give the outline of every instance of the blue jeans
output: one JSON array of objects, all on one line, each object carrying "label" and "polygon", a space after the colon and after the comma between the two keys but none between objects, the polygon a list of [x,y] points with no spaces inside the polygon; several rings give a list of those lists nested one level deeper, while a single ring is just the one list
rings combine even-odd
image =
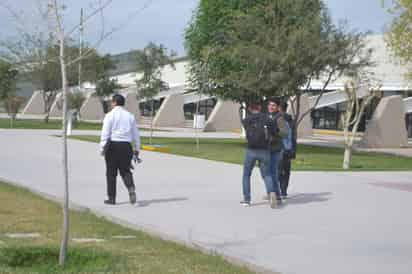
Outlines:
[{"label": "blue jeans", "polygon": [[273,151],[271,151],[270,154],[270,170],[273,183],[273,188],[278,197],[280,197],[281,191],[280,192],[279,173],[279,165],[282,159],[282,151],[277,151],[279,152]]},{"label": "blue jeans", "polygon": [[247,148],[244,162],[243,173],[243,193],[245,202],[251,200],[250,180],[253,169],[257,161],[259,161],[260,172],[265,184],[267,193],[274,192],[273,181],[271,176],[270,165],[270,151],[265,149],[253,149]]}]

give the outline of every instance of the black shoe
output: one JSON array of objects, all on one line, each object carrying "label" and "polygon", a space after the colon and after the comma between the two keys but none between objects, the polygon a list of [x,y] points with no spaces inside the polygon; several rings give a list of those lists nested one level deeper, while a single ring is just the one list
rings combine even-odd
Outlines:
[{"label": "black shoe", "polygon": [[129,198],[129,200],[131,204],[135,204],[137,200],[136,195],[135,188],[136,187],[132,186],[128,188]]},{"label": "black shoe", "polygon": [[135,192],[129,192],[129,200],[131,204],[136,204],[137,201],[136,194]]},{"label": "black shoe", "polygon": [[116,204],[114,199],[112,199],[108,198],[110,199],[104,201],[105,204],[111,205],[115,205]]},{"label": "black shoe", "polygon": [[284,203],[284,199],[282,198],[277,198],[277,204],[278,206],[282,206]]}]

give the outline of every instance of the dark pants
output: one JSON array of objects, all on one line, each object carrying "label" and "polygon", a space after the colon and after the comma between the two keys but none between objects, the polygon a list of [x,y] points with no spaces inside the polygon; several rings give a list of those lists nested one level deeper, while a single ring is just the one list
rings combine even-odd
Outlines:
[{"label": "dark pants", "polygon": [[119,171],[125,185],[129,191],[134,191],[134,185],[133,178],[132,174],[130,170],[131,162],[133,155],[131,144],[127,142],[111,142],[105,156],[106,166],[107,192],[109,199],[116,199],[116,179]]},{"label": "dark pants", "polygon": [[283,156],[281,162],[280,160],[279,169],[279,175],[280,187],[282,195],[286,196],[289,183],[291,166],[291,155],[288,153],[283,153]]},{"label": "dark pants", "polygon": [[280,151],[271,151],[270,154],[270,170],[274,188],[274,191],[279,198],[281,194],[280,183],[280,176],[279,172],[280,172],[279,166],[282,158],[282,152]]}]

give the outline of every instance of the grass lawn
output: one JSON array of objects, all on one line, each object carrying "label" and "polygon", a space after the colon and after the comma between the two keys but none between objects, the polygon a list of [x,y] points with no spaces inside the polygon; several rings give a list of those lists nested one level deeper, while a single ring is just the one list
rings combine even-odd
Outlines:
[{"label": "grass lawn", "polygon": [[[245,143],[242,139],[200,139],[200,150],[196,151],[195,139],[187,138],[154,138],[154,144],[160,144],[168,146],[172,154],[180,155],[199,158],[238,164],[243,164]],[[319,147],[303,145],[299,145],[297,158],[293,163],[293,170],[322,171],[337,171],[341,170],[343,158],[343,149]],[[387,171],[394,170],[392,171],[412,170],[412,158],[401,157],[383,154],[360,152],[362,153],[354,153],[352,160],[352,170],[357,171],[364,171],[368,170],[377,171],[383,170]],[[93,136],[76,136],[72,138],[86,141],[97,142],[99,137]],[[142,138],[142,144],[148,144],[148,138]]]},{"label": "grass lawn", "polygon": [[[62,128],[62,120],[51,120],[47,123],[44,122],[44,120],[21,119],[20,119],[18,119],[13,122],[13,129],[49,129],[53,130]],[[78,122],[74,129],[81,130],[101,130],[103,124],[99,123],[83,122]],[[6,129],[10,129],[10,119],[0,119],[0,128]]]},{"label": "grass lawn", "polygon": [[[62,124],[61,120],[51,120],[47,123],[44,122],[44,120],[24,119],[18,119],[13,122],[13,129],[41,129],[58,130],[62,128]],[[74,125],[73,130],[101,130],[102,126],[102,123],[90,122],[85,122],[81,121]],[[10,129],[10,120],[8,119],[0,118],[0,129]],[[144,128],[140,128],[141,131],[148,131],[148,129]],[[153,131],[167,131],[163,130],[156,129]]]},{"label": "grass lawn", "polygon": [[[218,274],[233,273],[243,274],[252,273],[245,268],[235,266],[216,256],[211,256],[175,243],[162,240],[144,233],[117,225],[89,213],[71,211],[71,238],[96,238],[106,240],[99,243],[77,243],[70,241],[69,245],[71,254],[68,258],[68,267],[63,271],[53,264],[58,261],[54,254],[58,250],[62,219],[60,206],[22,189],[0,182],[0,273],[109,273],[138,273],[145,274],[174,273],[178,274],[185,273],[207,274],[212,273]],[[8,233],[40,233],[42,237],[30,239],[11,239],[4,236]],[[134,236],[134,239],[117,239],[112,237],[120,235]],[[11,267],[12,263],[18,262],[25,265],[24,268]],[[23,256],[31,261],[35,261],[37,265],[32,265],[17,256]],[[74,260],[80,264],[73,264]]]}]

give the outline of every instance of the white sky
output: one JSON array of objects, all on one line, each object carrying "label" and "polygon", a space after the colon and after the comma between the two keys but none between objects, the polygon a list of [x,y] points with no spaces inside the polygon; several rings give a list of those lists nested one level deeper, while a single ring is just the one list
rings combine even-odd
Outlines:
[{"label": "white sky", "polygon": [[[99,47],[101,52],[114,54],[144,47],[150,41],[163,44],[168,48],[177,51],[179,55],[184,55],[183,36],[184,31],[199,0],[114,0],[110,7],[104,11],[106,31],[114,26],[125,25],[122,29],[114,34]],[[369,30],[375,33],[382,33],[385,26],[389,23],[391,18],[386,9],[381,6],[381,0],[326,0],[334,20],[347,20],[350,28],[365,31]],[[80,8],[84,7],[86,15],[91,9],[90,4],[98,0],[66,0],[62,1],[67,7],[65,14],[65,22],[66,26],[72,26],[79,21]],[[24,17],[27,25],[36,26],[35,14],[37,15],[35,0],[0,0],[0,3],[8,3]],[[15,22],[7,10],[0,5],[0,40],[17,35]],[[100,18],[96,17],[86,28],[86,40],[92,43],[97,39],[100,27]],[[151,3],[148,8],[130,20],[129,16],[142,7],[147,2]],[[104,2],[107,0],[99,0]]]}]

